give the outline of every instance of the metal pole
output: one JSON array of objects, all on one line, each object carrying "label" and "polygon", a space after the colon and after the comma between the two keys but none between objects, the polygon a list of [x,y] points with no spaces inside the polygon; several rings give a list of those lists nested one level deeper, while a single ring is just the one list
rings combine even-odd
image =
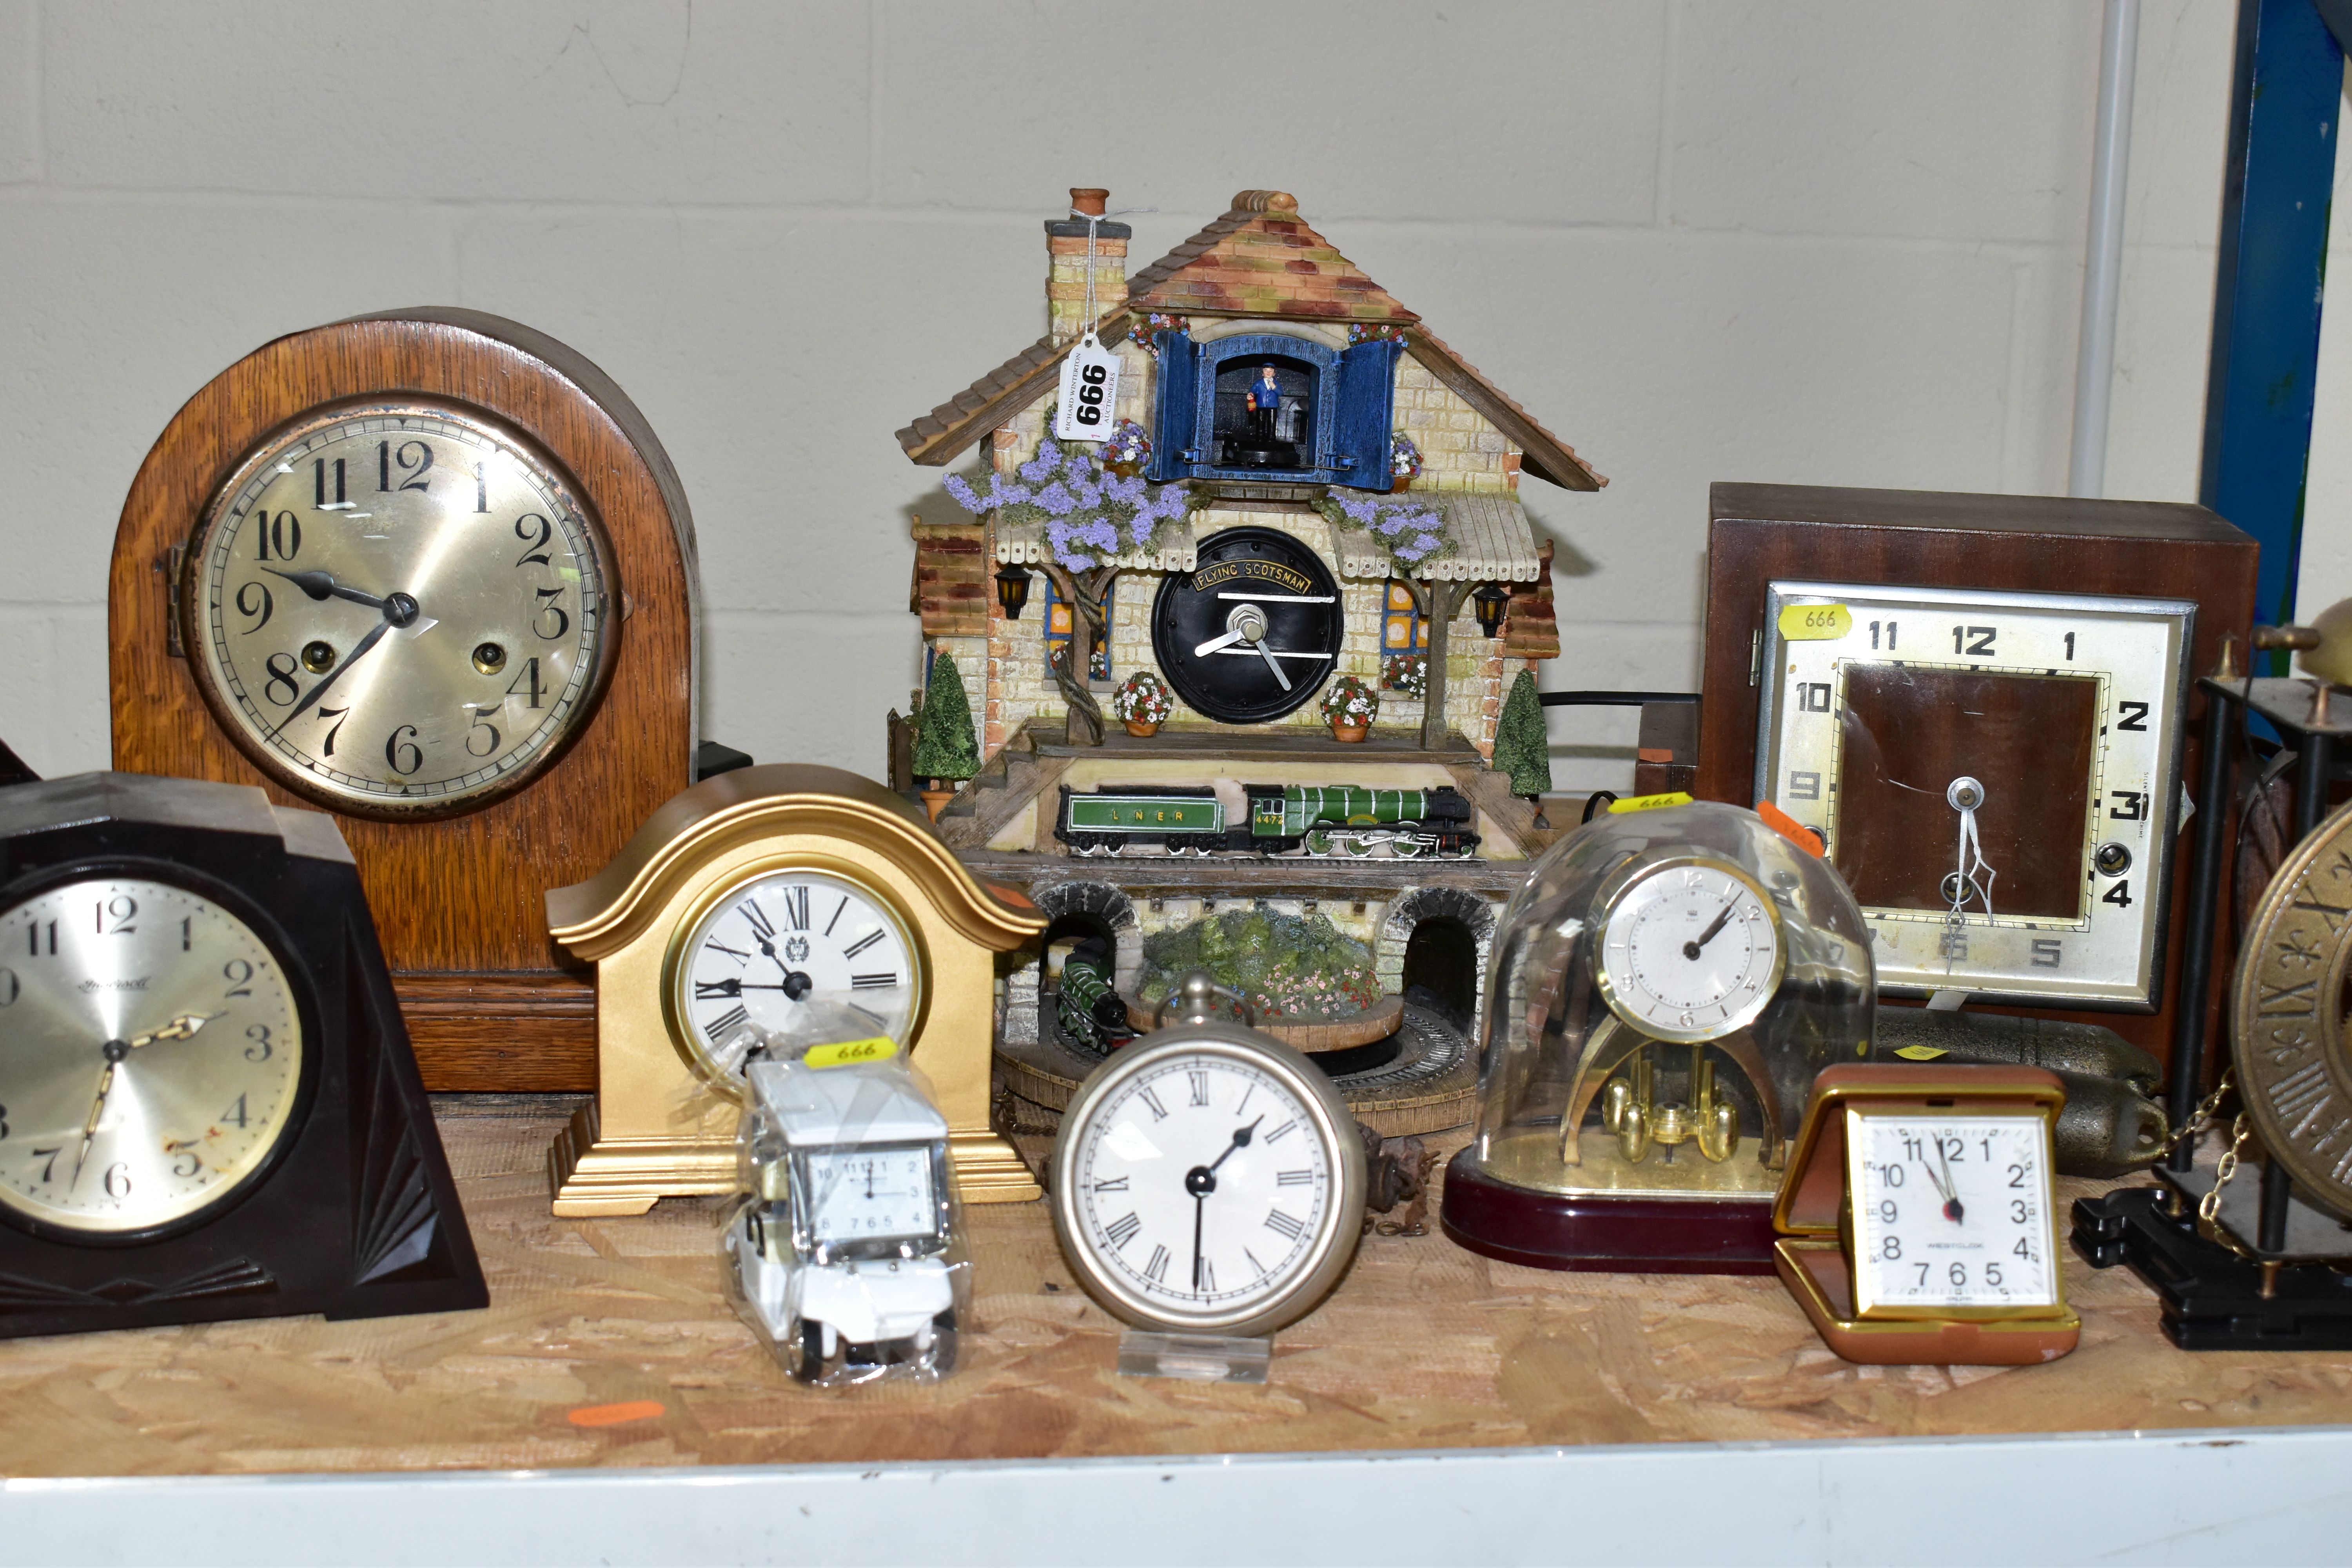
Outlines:
[{"label": "metal pole", "polygon": [[2080,330],[2069,489],[2071,496],[2095,498],[2103,495],[2108,436],[2139,17],[2139,0],[2106,0],[2102,50],[2094,168]]}]

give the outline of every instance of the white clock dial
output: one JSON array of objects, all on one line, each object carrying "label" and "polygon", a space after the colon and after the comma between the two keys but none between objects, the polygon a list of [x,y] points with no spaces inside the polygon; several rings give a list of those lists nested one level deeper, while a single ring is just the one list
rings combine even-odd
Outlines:
[{"label": "white clock dial", "polygon": [[56,887],[0,913],[0,1205],[27,1219],[83,1232],[141,1232],[191,1216],[236,1191],[263,1166],[290,1126],[303,1073],[303,1030],[286,970],[251,927],[213,900],[168,883],[103,876]]},{"label": "white clock dial", "polygon": [[587,715],[604,668],[608,575],[597,531],[551,469],[512,438],[470,414],[456,411],[344,411],[304,425],[248,460],[208,516],[195,546],[188,595],[191,653],[208,700],[240,746],[280,782],[341,810],[384,815],[449,810],[510,792],[548,765]]},{"label": "white clock dial", "polygon": [[940,1225],[939,1201],[934,1188],[931,1150],[926,1145],[810,1152],[802,1166],[809,1185],[808,1209],[813,1239],[823,1246],[871,1238],[897,1238],[936,1236]]},{"label": "white clock dial", "polygon": [[1645,1035],[1670,1042],[1717,1039],[1743,1026],[1762,1010],[1778,986],[1782,966],[1778,921],[1769,900],[1743,874],[1719,860],[1694,858],[1660,862],[1615,893],[1603,917],[1596,974],[1613,1012]]},{"label": "white clock dial", "polygon": [[921,1005],[925,975],[907,923],[882,895],[844,877],[812,869],[786,869],[762,874],[725,892],[689,930],[674,969],[673,1011],[696,1058],[711,1075],[735,1086],[748,1060],[741,1040],[748,1033],[785,1034],[816,1005],[842,1010],[858,1026],[907,1046]]},{"label": "white clock dial", "polygon": [[1922,1117],[1848,1110],[1849,1192],[1853,1194],[1856,1306],[1862,1315],[1942,1314],[1952,1309],[2048,1309],[2058,1300],[2048,1123],[2039,1115]]},{"label": "white clock dial", "polygon": [[1068,1170],[1076,1222],[1072,1243],[1086,1253],[1096,1274],[1153,1317],[1173,1323],[1232,1321],[1296,1291],[1328,1251],[1334,1225],[1358,1226],[1360,1216],[1339,1214],[1339,1165],[1322,1121],[1283,1078],[1229,1053],[1202,1051],[1169,1054],[1118,1081],[1066,1135],[1075,1141]]},{"label": "white clock dial", "polygon": [[2195,606],[2183,601],[1778,582],[1767,595],[1757,794],[1821,834],[1871,924],[1879,986],[1901,995],[1948,988],[2029,1001],[2069,1000],[2146,1005],[2156,1002],[2179,774],[2180,720]]}]

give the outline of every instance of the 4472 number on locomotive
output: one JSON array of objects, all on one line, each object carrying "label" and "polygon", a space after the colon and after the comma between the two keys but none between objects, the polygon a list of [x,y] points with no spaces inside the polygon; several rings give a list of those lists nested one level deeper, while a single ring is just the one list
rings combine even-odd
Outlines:
[{"label": "4472 number on locomotive", "polygon": [[1382,790],[1357,785],[1259,785],[1220,780],[1209,785],[1185,787],[1131,786],[1085,792],[1062,787],[1055,836],[1080,856],[1119,855],[1155,848],[1171,855],[1249,854],[1365,857],[1382,852],[1393,857],[1469,856],[1479,843],[1470,803],[1452,786]]}]

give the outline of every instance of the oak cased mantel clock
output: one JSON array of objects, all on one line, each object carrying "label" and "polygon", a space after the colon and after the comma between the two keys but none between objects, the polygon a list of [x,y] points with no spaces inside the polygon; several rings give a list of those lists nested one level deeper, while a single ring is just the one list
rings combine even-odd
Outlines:
[{"label": "oak cased mantel clock", "polygon": [[1870,921],[1880,984],[1896,998],[1958,993],[1972,1005],[2023,1006],[2108,1026],[2145,1048],[2164,1049],[2185,899],[2173,897],[2187,867],[2172,850],[2186,812],[2220,804],[2183,799],[2200,744],[2190,676],[2215,667],[2225,637],[2243,647],[2253,607],[2255,542],[2209,510],[2180,504],[1717,483],[1713,489],[1697,795],[1742,804],[1768,800],[1821,834]]},{"label": "oak cased mantel clock", "polygon": [[550,1154],[555,1213],[569,1215],[643,1214],[662,1196],[722,1194],[737,1190],[737,1133],[747,1064],[813,1027],[837,1022],[908,1051],[945,1115],[959,1185],[966,1202],[1028,1201],[1040,1193],[1025,1164],[990,1123],[990,1097],[997,957],[1040,936],[1047,922],[1021,894],[976,881],[916,811],[884,787],[840,769],[778,763],[736,770],[696,784],[663,805],[597,877],[547,894],[547,919],[557,942],[597,967],[599,1097],[576,1115]]},{"label": "oak cased mantel clock", "polygon": [[129,770],[261,785],[273,798],[334,813],[358,859],[428,1086],[446,1089],[585,1089],[594,1083],[593,990],[547,938],[541,902],[545,889],[587,876],[691,775],[696,592],[691,521],[674,469],[641,414],[593,363],[543,333],[479,312],[423,309],[338,322],[269,342],[213,380],[173,418],[132,482],[117,535],[109,597],[116,764]]},{"label": "oak cased mantel clock", "polygon": [[273,805],[256,788],[127,774],[91,773],[0,790],[0,1337],[317,1312],[349,1318],[483,1307],[488,1294],[405,1036],[353,860],[328,816]]}]

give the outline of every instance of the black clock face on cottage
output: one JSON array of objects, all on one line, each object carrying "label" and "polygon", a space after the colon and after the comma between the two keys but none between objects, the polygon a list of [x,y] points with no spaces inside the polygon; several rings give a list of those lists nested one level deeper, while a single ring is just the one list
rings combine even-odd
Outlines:
[{"label": "black clock face on cottage", "polygon": [[1337,585],[1320,556],[1298,540],[1276,529],[1244,525],[1217,533],[1200,545],[1194,572],[1165,579],[1155,600],[1151,620],[1155,659],[1184,703],[1211,720],[1236,723],[1264,722],[1286,715],[1315,697],[1333,670],[1341,647],[1343,616]]}]

